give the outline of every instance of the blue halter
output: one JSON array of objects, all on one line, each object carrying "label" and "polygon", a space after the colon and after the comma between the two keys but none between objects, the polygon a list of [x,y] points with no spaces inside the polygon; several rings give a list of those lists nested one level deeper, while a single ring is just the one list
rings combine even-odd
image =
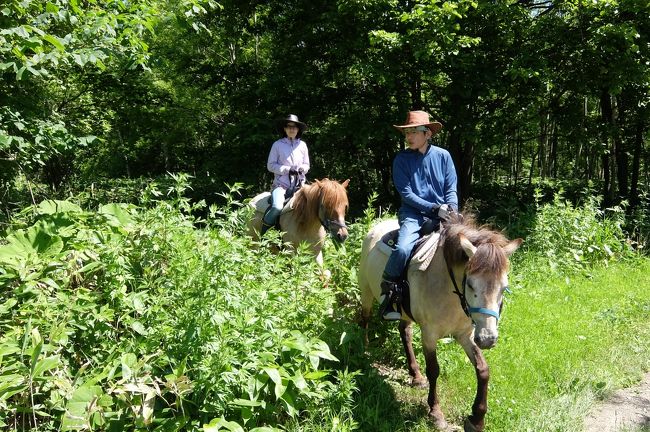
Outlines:
[{"label": "blue halter", "polygon": [[[448,272],[454,286],[454,293],[458,295],[462,308],[464,312],[468,317],[474,321],[471,315],[473,313],[478,313],[491,316],[499,320],[502,303],[500,304],[499,311],[481,307],[469,307],[465,294],[467,282],[467,276],[468,275],[464,274],[462,282],[462,293],[458,288],[453,272],[450,266],[447,266]],[[509,292],[509,289],[506,285],[505,290]]]}]

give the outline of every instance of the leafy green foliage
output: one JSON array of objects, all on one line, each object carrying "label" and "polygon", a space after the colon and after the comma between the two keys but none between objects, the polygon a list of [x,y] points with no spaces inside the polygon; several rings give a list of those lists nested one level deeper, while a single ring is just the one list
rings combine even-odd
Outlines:
[{"label": "leafy green foliage", "polygon": [[[169,182],[151,182],[137,204],[108,203],[91,212],[70,201],[46,200],[16,216],[0,247],[0,422],[5,429],[81,430],[182,429],[272,431],[376,430],[389,424],[393,430],[427,430],[426,414],[420,409],[425,393],[403,390],[404,378],[383,375],[383,371],[404,366],[396,327],[375,320],[367,353],[356,320],[358,309],[356,273],[361,240],[377,216],[373,208],[377,196],[370,196],[364,217],[350,224],[350,240],[338,248],[326,241],[325,260],[333,275],[326,281],[311,256],[301,249],[297,255],[271,254],[264,243],[258,246],[243,234],[250,211],[238,200],[242,185],[231,184],[222,195],[224,205],[206,208],[185,198],[192,177],[176,173]],[[514,259],[512,279],[514,298],[509,297],[502,330],[502,348],[489,353],[491,369],[495,371],[489,422],[497,430],[510,430],[522,418],[543,419],[526,411],[526,396],[521,368],[503,366],[518,359],[520,348],[530,351],[525,358],[539,358],[536,349],[551,355],[550,343],[533,344],[525,324],[531,316],[526,308],[535,307],[535,327],[542,321],[552,330],[563,322],[543,312],[572,306],[564,299],[579,292],[580,304],[596,323],[580,330],[586,341],[578,358],[583,360],[588,352],[601,352],[591,331],[608,328],[617,344],[647,315],[648,304],[633,294],[643,286],[620,287],[626,294],[616,301],[606,299],[610,290],[565,288],[562,296],[550,288],[584,278],[570,270],[588,268],[592,277],[601,277],[600,262],[620,267],[619,257],[629,257],[620,228],[623,216],[602,218],[596,200],[576,209],[560,200],[540,206],[528,249]],[[457,345],[442,343],[439,349],[445,408],[453,422],[459,422],[469,406],[474,376]],[[615,382],[582,377],[572,385],[574,367],[567,366],[544,387],[558,392],[601,391]],[[538,283],[549,275],[547,263],[566,270],[550,285]],[[584,253],[577,265],[564,263],[576,249]],[[510,375],[514,382],[514,404],[505,393]],[[549,391],[543,395],[551,404],[558,393]],[[560,424],[574,424],[570,412]],[[385,412],[398,413],[386,421]],[[191,215],[206,214],[200,221]]]},{"label": "leafy green foliage", "polygon": [[599,210],[600,199],[589,196],[581,206],[575,206],[563,199],[561,191],[555,197],[553,202],[539,206],[535,218],[535,224],[527,241],[529,249],[546,256],[551,267],[562,270],[569,269],[576,270],[589,268],[596,265],[607,265],[610,261],[626,257],[634,252],[628,243],[623,228],[625,217],[624,210],[619,207],[610,208],[605,211]]},{"label": "leafy green foliage", "polygon": [[102,7],[86,7],[75,0],[69,1],[54,0],[46,2],[27,2],[11,1],[0,10],[3,28],[0,32],[0,52],[5,62],[0,64],[0,70],[11,69],[16,75],[16,79],[21,80],[25,71],[37,77],[49,76],[54,69],[75,64],[81,67],[92,64],[101,70],[105,70],[112,55],[125,55],[133,65],[146,66],[147,46],[143,38],[145,32],[153,30],[153,21],[156,15],[151,2],[143,2],[131,3],[118,0],[103,2]]},{"label": "leafy green foliage", "polygon": [[231,199],[229,208],[212,208],[210,214],[229,214],[229,218],[207,219],[208,230],[196,230],[191,212],[197,208],[182,197],[189,178],[179,174],[165,193],[152,185],[145,200],[153,201],[149,210],[130,205],[108,204],[91,213],[67,201],[46,201],[24,212],[22,227],[11,232],[0,247],[0,277],[2,281],[0,319],[0,378],[0,421],[12,427],[55,427],[63,430],[106,429],[190,424],[215,426],[221,417],[249,428],[298,419],[338,393],[337,376],[328,372],[328,365],[339,362],[319,337],[330,296],[323,289],[313,258],[303,253],[293,258],[272,255],[265,249],[253,251],[250,240],[232,233],[243,231],[247,210]]}]

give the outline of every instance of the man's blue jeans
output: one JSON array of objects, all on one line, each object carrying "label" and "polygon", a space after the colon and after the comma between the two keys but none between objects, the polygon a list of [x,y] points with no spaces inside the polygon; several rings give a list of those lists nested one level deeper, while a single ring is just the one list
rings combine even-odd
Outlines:
[{"label": "man's blue jeans", "polygon": [[420,215],[406,214],[400,212],[398,215],[398,221],[400,225],[399,233],[396,247],[391,254],[384,270],[383,278],[392,281],[397,281],[400,277],[405,268],[408,259],[419,237],[419,232],[424,221],[424,216]]}]

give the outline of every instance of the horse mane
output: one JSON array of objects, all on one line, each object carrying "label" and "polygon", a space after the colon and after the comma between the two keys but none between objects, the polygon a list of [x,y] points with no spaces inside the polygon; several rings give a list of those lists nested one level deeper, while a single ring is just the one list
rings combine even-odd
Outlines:
[{"label": "horse mane", "polygon": [[327,178],[320,180],[316,180],[311,184],[302,186],[295,196],[294,211],[296,214],[296,220],[300,228],[303,229],[311,222],[318,219],[319,206],[321,201],[326,213],[326,217],[331,217],[332,210],[344,206],[345,210],[349,206],[346,190],[341,184]]},{"label": "horse mane", "polygon": [[[487,225],[478,225],[474,215],[470,213],[452,215],[451,220],[443,224],[442,242],[445,259],[450,266],[458,264],[467,264],[466,271],[470,273],[488,273],[497,274],[507,271],[509,266],[509,261],[502,248],[510,242],[502,232],[493,229]],[[467,256],[460,243],[461,234],[469,240],[477,249],[474,255],[468,260]]]}]

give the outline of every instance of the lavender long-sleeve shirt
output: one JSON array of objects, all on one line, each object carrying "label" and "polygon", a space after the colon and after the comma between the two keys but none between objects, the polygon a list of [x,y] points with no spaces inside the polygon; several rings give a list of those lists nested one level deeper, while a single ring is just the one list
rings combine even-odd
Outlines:
[{"label": "lavender long-sleeve shirt", "polygon": [[286,188],[290,187],[289,172],[291,168],[297,169],[302,168],[303,174],[300,181],[304,181],[305,175],[309,170],[310,164],[307,146],[305,142],[299,139],[291,139],[284,137],[274,142],[268,157],[267,165],[267,169],[274,174],[273,188],[280,186]]}]

